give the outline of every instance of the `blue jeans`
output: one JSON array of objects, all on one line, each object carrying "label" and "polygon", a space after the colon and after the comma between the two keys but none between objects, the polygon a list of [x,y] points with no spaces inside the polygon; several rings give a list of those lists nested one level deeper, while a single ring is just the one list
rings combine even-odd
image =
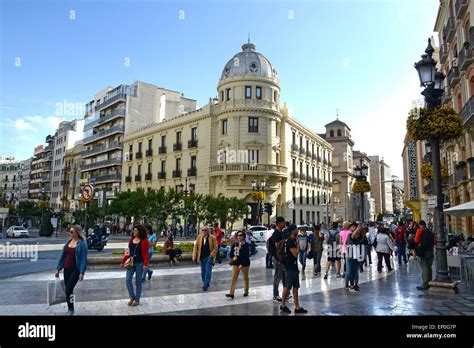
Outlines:
[{"label": "blue jeans", "polygon": [[148,257],[148,266],[144,273],[143,271],[142,280],[145,280],[147,274],[150,275],[151,275],[152,271],[150,268],[150,261],[152,257],[153,253],[151,252],[149,252]]},{"label": "blue jeans", "polygon": [[306,263],[306,250],[298,250],[299,260],[302,265],[302,271],[305,271]]},{"label": "blue jeans", "polygon": [[203,288],[209,288],[212,272],[212,256],[209,256],[205,258],[200,260],[201,270],[201,276],[203,284]]},{"label": "blue jeans", "polygon": [[346,283],[350,281],[350,285],[358,285],[359,275],[359,263],[358,259],[351,258],[347,257],[348,263],[348,275],[346,279]]},{"label": "blue jeans", "polygon": [[219,252],[225,251],[226,253],[226,259],[230,259],[230,257],[231,247],[229,246],[220,246],[219,248]]},{"label": "blue jeans", "polygon": [[[134,266],[126,271],[126,284],[130,299],[135,299],[133,300],[139,301],[141,296],[142,286],[142,280],[143,268],[144,262],[139,262],[141,263],[135,263]],[[133,283],[133,281],[132,283],[134,273],[136,273],[136,293],[134,292]]]},{"label": "blue jeans", "polygon": [[407,263],[406,248],[406,247],[405,243],[397,243],[398,261],[399,264],[401,264],[402,256],[403,258],[405,263]]}]

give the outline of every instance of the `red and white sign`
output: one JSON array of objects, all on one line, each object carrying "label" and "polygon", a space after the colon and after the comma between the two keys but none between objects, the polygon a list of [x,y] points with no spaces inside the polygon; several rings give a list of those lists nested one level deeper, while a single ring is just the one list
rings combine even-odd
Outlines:
[{"label": "red and white sign", "polygon": [[92,185],[88,184],[84,186],[82,193],[82,199],[87,202],[91,200],[93,196],[93,190],[94,192]]}]

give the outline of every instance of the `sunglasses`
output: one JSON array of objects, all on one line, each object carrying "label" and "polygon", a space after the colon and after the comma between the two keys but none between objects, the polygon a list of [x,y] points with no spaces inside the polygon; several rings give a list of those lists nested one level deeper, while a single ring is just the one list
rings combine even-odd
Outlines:
[{"label": "sunglasses", "polygon": [[241,234],[237,234],[238,237],[243,237],[245,235]]}]

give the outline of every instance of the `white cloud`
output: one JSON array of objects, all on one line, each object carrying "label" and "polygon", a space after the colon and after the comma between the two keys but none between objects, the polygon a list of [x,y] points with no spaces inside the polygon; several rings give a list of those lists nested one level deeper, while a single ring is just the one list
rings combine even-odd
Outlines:
[{"label": "white cloud", "polygon": [[18,119],[14,121],[14,126],[16,130],[23,131],[37,131],[37,129],[33,128],[31,124],[23,119]]}]

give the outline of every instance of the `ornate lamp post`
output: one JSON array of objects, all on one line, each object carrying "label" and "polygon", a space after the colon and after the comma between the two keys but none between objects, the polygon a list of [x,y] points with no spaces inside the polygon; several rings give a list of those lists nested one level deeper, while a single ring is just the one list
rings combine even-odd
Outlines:
[{"label": "ornate lamp post", "polygon": [[[355,171],[357,176],[357,181],[367,182],[368,169],[368,166],[365,165],[362,158],[361,157],[359,165],[354,168]],[[361,200],[360,209],[360,216],[362,224],[365,220],[364,219],[364,197],[365,193],[363,192],[364,191],[360,192],[360,202]]]},{"label": "ornate lamp post", "polygon": [[262,204],[263,198],[265,193],[266,181],[267,180],[263,179],[258,183],[257,184],[257,180],[253,179],[251,183],[252,188],[253,192],[257,193],[257,211],[258,209],[257,216],[257,220],[259,225],[263,224],[262,223],[262,210],[263,212]]},{"label": "ornate lamp post", "polygon": [[[444,228],[444,221],[443,208],[444,198],[442,190],[441,165],[440,162],[440,139],[434,136],[426,145],[428,151],[431,146],[431,156],[433,171],[433,191],[437,198],[434,211],[435,219],[435,227],[437,239],[436,250],[436,277],[433,283],[438,283],[429,286],[434,286],[449,287],[457,290],[448,273],[446,246],[446,238]],[[436,70],[436,62],[432,57],[434,50],[431,44],[431,39],[428,39],[428,45],[423,55],[421,60],[413,65],[418,71],[420,82],[420,86],[425,88],[421,94],[425,97],[425,102],[427,110],[432,110],[441,106],[441,98],[445,92],[443,86],[445,75]]]}]

